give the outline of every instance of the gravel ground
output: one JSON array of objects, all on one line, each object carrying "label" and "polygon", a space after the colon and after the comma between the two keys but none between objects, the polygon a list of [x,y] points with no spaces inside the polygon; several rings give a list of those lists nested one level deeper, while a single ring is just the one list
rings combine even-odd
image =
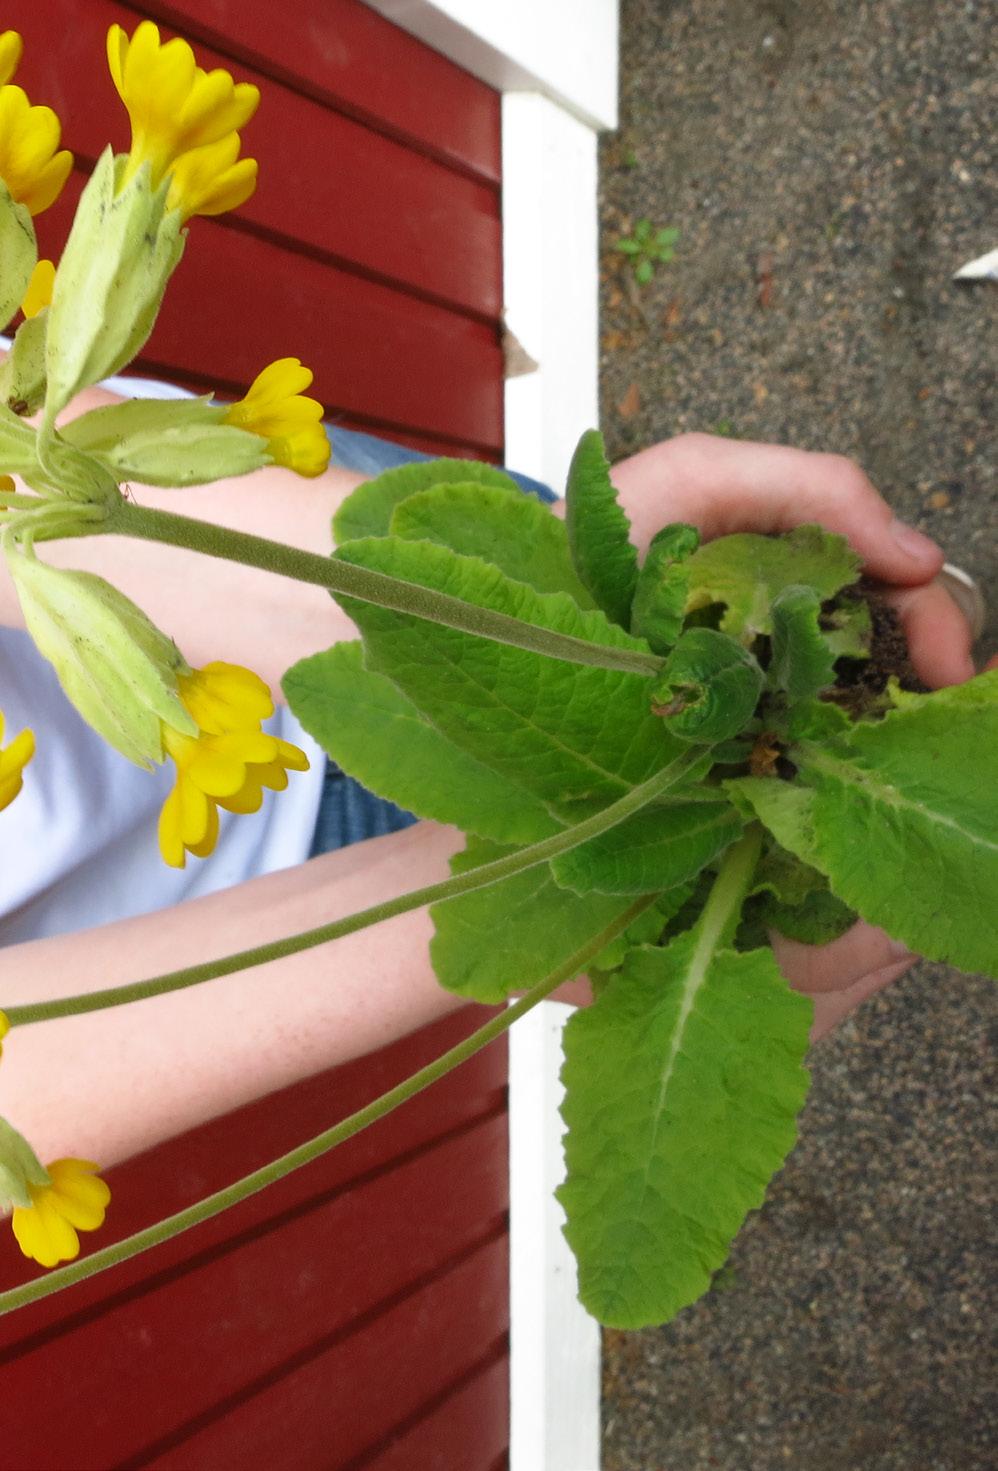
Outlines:
[{"label": "gravel ground", "polygon": [[[987,589],[991,613],[982,648],[998,648],[998,486],[993,449],[997,285],[953,285],[952,271],[998,244],[992,130],[998,93],[989,42],[990,4],[960,0],[622,0],[622,129],[602,146],[602,390],[608,447],[614,459],[675,432],[694,428],[845,453],[859,460],[901,515],[934,535]],[[605,1336],[604,1471],[764,1471],[788,1465],[810,1471],[983,1471],[998,1462],[998,1399],[994,1394],[994,1121],[986,1089],[995,1011],[991,984],[924,964],[892,992],[873,1001],[816,1052],[801,1144],[737,1245],[724,1284],[665,1329]],[[612,244],[641,218],[681,230],[675,260],[639,289]]]}]

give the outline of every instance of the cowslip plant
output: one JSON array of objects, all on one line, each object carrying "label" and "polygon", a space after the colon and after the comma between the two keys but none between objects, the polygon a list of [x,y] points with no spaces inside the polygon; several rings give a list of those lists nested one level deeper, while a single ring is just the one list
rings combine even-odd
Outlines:
[{"label": "cowslip plant", "polygon": [[[359,1112],[179,1214],[0,1296],[0,1313],[43,1297],[200,1223],[349,1138],[486,1045],[566,980],[588,973],[596,999],[566,1026],[566,1180],[559,1193],[585,1304],[604,1323],[632,1327],[664,1321],[704,1291],[792,1146],[805,1090],[811,1003],[789,988],[773,959],[772,932],[821,944],[861,916],[933,959],[998,975],[998,772],[998,671],[929,695],[904,680],[856,678],[878,656],[856,556],[841,538],[809,525],[781,537],[734,535],[701,546],[694,527],[665,525],[640,563],[595,430],[582,438],[569,475],[564,523],[491,466],[447,460],[401,467],[360,486],[337,512],[331,557],[140,505],[120,492],[128,478],[187,487],[275,462],[315,475],[325,463],[325,438],[298,359],[272,363],[238,405],[137,403],[97,410],[60,429],[55,415],[78,388],[128,360],[146,340],[192,215],[245,199],[256,172],[234,162],[254,98],[226,78],[212,126],[184,133],[178,97],[157,110],[159,34],[145,22],[131,42],[111,30],[111,71],[133,118],[133,152],[100,161],[55,277],[20,328],[0,385],[0,470],[22,477],[0,488],[0,527],[32,629],[85,718],[140,764],[171,756],[179,774],[159,835],[167,862],[211,851],[217,805],[248,812],[299,763],[298,753],[260,732],[270,698],[249,672],[216,665],[192,671],[169,639],[101,579],[50,569],[35,557],[36,541],[114,532],[199,550],[327,588],[354,620],[361,637],[294,665],[283,683],[293,711],[347,773],[418,816],[460,826],[467,840],[449,878],[300,934],[129,985],[0,1011],[0,1039],[14,1047],[19,1026],[130,1003],[244,970],[432,904],[432,963],[443,987],[483,1004],[523,995],[450,1052]],[[97,1229],[107,1201],[90,1161],[39,1162],[18,1132],[0,1120],[0,1209],[15,1208],[22,1247],[45,1265],[76,1254],[76,1231]],[[23,303],[36,254],[29,210],[0,189],[0,226],[22,242],[6,297]],[[0,806],[16,798],[34,738],[26,731],[0,753]],[[207,76],[186,53],[173,81],[190,102],[206,90]]]}]

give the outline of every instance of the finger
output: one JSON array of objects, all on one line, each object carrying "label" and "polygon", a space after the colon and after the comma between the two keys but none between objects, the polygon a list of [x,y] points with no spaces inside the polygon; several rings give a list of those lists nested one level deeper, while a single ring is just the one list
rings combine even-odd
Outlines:
[{"label": "finger", "polygon": [[812,1044],[822,1039],[852,1011],[870,997],[899,979],[910,969],[915,960],[909,958],[870,972],[844,991],[826,992],[814,997],[814,1013],[810,1035],[810,1040]]},{"label": "finger", "polygon": [[770,935],[775,955],[781,970],[795,989],[807,994],[820,994],[847,990],[869,973],[899,963],[909,966],[917,957],[903,945],[893,940],[882,930],[859,920],[839,938],[824,945],[808,945],[788,939],[773,930]]},{"label": "finger", "polygon": [[941,549],[930,539],[897,519],[860,468],[844,457],[691,433],[663,443],[620,463],[611,473],[630,517],[637,545],[644,546],[665,519],[691,522],[707,539],[737,531],[780,532],[813,521],[847,537],[870,574],[887,582],[908,586],[928,581],[939,571],[944,559]]},{"label": "finger", "polygon": [[916,672],[931,689],[962,682],[973,677],[976,671],[971,654],[972,632],[965,616],[941,583],[934,582],[922,587],[892,591],[885,598],[898,613]]}]

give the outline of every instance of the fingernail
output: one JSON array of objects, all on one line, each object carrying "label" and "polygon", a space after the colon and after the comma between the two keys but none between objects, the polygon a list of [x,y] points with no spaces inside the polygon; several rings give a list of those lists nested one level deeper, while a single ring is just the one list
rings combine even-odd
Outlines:
[{"label": "fingernail", "polygon": [[889,954],[890,960],[894,962],[909,958],[913,959],[916,958],[914,953],[902,942],[891,940],[889,943]]},{"label": "fingernail", "polygon": [[890,525],[890,530],[897,546],[908,556],[922,563],[937,561],[941,550],[932,539],[899,519],[894,519]]}]

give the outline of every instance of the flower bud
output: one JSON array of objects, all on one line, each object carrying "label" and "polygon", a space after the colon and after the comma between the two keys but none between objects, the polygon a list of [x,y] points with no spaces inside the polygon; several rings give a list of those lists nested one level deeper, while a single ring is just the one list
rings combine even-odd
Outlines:
[{"label": "flower bud", "polygon": [[147,165],[121,186],[127,158],[114,156],[109,148],[103,153],[80,199],[71,232],[58,267],[48,319],[46,365],[48,382],[41,438],[49,439],[56,414],[80,389],[120,370],[140,351],[151,331],[168,281],[182,254],[184,243],[179,212],[164,213],[167,184],[153,191]]},{"label": "flower bud", "polygon": [[77,418],[60,431],[62,437],[106,466],[118,481],[135,480],[148,485],[175,487],[197,485],[228,477],[240,476],[272,462],[267,439],[224,422],[228,408],[205,398],[184,401],[136,400],[102,407]]},{"label": "flower bud", "polygon": [[178,695],[177,678],[190,671],[174,642],[161,633],[138,607],[105,580],[91,573],[55,569],[29,553],[9,546],[7,556],[28,629],[39,651],[52,663],[67,696],[87,723],[127,758],[147,769],[164,759],[161,721],[188,735],[197,735],[198,728]]}]

